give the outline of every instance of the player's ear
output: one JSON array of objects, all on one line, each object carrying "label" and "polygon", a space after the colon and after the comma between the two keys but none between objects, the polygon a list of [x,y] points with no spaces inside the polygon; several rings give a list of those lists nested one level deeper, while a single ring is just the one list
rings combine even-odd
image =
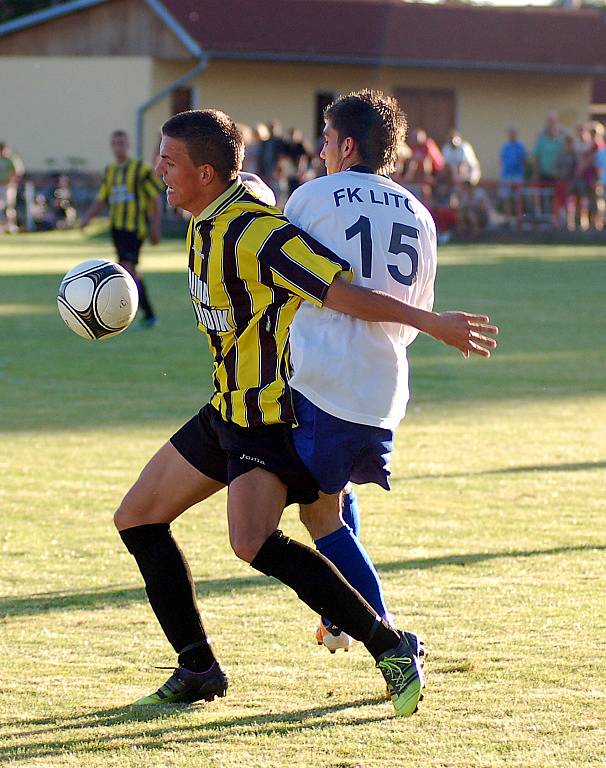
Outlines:
[{"label": "player's ear", "polygon": [[351,137],[347,137],[343,140],[342,147],[342,153],[344,157],[349,157],[354,153],[356,145],[355,140]]},{"label": "player's ear", "polygon": [[201,184],[205,186],[211,183],[214,179],[216,175],[215,169],[212,165],[208,164],[204,164],[198,167],[199,176],[199,180]]}]

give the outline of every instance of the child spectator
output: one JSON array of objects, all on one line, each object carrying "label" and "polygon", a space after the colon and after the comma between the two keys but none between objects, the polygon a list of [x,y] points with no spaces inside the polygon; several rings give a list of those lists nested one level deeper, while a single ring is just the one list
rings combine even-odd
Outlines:
[{"label": "child spectator", "polygon": [[491,206],[486,191],[478,187],[474,187],[470,181],[464,181],[459,196],[457,235],[463,239],[478,239],[485,232],[490,222]]},{"label": "child spectator", "polygon": [[[503,202],[503,208],[507,223],[511,226],[520,225],[523,213],[523,204],[521,190],[525,179],[525,175],[527,154],[525,146],[518,139],[517,129],[512,127],[508,131],[508,139],[502,146],[500,151],[501,181],[500,195]],[[513,214],[515,209],[515,219]]]}]

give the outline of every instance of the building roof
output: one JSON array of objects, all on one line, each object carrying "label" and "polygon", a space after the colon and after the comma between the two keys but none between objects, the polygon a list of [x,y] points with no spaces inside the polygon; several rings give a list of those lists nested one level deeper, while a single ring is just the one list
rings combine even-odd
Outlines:
[{"label": "building roof", "polygon": [[606,104],[606,77],[602,76],[594,79],[593,86],[592,99],[593,103],[597,103]]},{"label": "building roof", "polygon": [[438,5],[390,0],[187,0],[161,0],[169,12],[211,56],[265,60],[302,61],[502,70],[584,73],[606,73],[606,22],[600,11],[539,8],[476,7],[467,5]]},{"label": "building roof", "polygon": [[[369,65],[582,74],[606,75],[606,19],[600,11],[529,7],[517,8],[411,3],[400,0],[140,0],[174,32],[191,55],[250,60],[335,63]],[[0,37],[102,5],[111,0],[72,0],[63,4],[0,25]]]}]

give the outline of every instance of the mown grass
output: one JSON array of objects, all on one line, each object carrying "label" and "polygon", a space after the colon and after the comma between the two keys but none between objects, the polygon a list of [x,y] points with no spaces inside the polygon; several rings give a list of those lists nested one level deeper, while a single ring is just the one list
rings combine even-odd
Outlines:
[{"label": "mown grass", "polygon": [[[0,536],[0,764],[78,768],[159,766],[227,768],[408,765],[426,768],[484,766],[592,766],[606,763],[606,557],[604,488],[606,479],[606,363],[602,323],[606,247],[475,246],[443,249],[438,284],[438,307],[488,311],[501,326],[500,348],[490,361],[469,361],[423,337],[413,345],[413,403],[398,436],[391,494],[362,487],[363,539],[378,565],[389,601],[401,624],[421,631],[431,652],[427,695],[418,716],[399,722],[381,697],[381,679],[361,647],[333,657],[311,643],[315,618],[290,592],[236,560],[227,543],[223,494],[187,513],[173,528],[190,560],[207,628],[231,679],[228,697],[209,705],[148,712],[129,708],[129,703],[165,678],[153,665],[172,664],[172,655],[149,611],[138,573],[111,526],[113,510],[147,458],[209,396],[208,357],[205,340],[196,333],[187,297],[182,246],[176,241],[145,251],[143,266],[162,321],[153,332],[128,332],[104,343],[89,343],[69,333],[56,313],[54,297],[61,274],[80,259],[111,254],[109,243],[70,232],[0,239],[0,496],[3,524]],[[304,538],[294,507],[287,510],[283,526],[289,534]]]}]

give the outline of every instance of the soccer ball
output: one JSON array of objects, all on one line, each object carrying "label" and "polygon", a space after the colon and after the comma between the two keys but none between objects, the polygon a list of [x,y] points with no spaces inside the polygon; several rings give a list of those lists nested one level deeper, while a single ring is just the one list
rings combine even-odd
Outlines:
[{"label": "soccer ball", "polygon": [[101,339],[116,335],[124,331],[130,324],[135,316],[138,306],[138,293],[135,281],[123,267],[111,261],[103,259],[92,259],[83,262],[69,270],[61,281],[57,298],[59,312],[66,325],[75,333],[86,339]]}]

